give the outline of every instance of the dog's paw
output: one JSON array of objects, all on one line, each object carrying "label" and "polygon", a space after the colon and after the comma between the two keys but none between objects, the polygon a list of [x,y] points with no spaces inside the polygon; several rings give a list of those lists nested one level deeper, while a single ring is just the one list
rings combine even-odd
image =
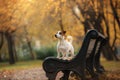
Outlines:
[{"label": "dog's paw", "polygon": [[62,57],[63,60],[67,60],[67,57]]},{"label": "dog's paw", "polygon": [[64,59],[61,57],[56,57],[59,59]]}]

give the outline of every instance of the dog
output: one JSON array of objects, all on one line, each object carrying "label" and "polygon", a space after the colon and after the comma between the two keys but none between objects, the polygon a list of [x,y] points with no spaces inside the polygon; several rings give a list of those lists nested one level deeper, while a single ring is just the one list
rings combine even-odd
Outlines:
[{"label": "dog", "polygon": [[[61,58],[65,60],[67,59],[68,60],[74,57],[74,49],[72,45],[73,38],[71,37],[73,36],[69,36],[65,37],[65,35],[66,31],[61,32],[63,31],[58,31],[55,35],[55,37],[59,39],[58,43],[57,44],[57,58]],[[59,56],[62,54],[62,57]],[[70,56],[70,57],[69,58],[69,56]]]}]

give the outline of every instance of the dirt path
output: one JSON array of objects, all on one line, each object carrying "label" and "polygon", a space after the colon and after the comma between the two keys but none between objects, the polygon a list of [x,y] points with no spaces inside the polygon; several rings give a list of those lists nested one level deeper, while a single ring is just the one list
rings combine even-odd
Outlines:
[{"label": "dirt path", "polygon": [[[46,76],[45,77],[45,73],[43,69],[41,68],[31,68],[33,69],[19,70],[12,70],[10,71],[4,70],[1,72],[0,73],[0,80],[48,80]],[[56,78],[58,78],[55,80],[59,80],[59,79],[63,74],[60,72],[59,72]]]},{"label": "dirt path", "polygon": [[[45,73],[42,68],[31,68],[33,69],[19,70],[12,70],[10,71],[4,70],[0,72],[0,80],[48,80],[45,75]],[[101,80],[120,80],[120,70],[116,70],[118,71],[108,71],[104,74],[106,75],[101,76],[100,79]],[[59,76],[60,77],[64,74],[59,73],[56,80],[59,80]],[[76,79],[72,79],[72,78],[69,80],[74,80]],[[89,80],[91,80],[90,78]]]},{"label": "dirt path", "polygon": [[35,68],[31,69],[24,70],[20,70],[16,71],[18,70],[14,71],[4,71],[0,72],[0,80],[47,80],[47,77],[46,79],[45,74],[42,68]]}]

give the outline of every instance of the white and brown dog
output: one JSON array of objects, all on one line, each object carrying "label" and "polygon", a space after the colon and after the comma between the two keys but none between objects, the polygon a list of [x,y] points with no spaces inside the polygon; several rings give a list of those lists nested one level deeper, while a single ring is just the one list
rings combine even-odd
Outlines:
[{"label": "white and brown dog", "polygon": [[63,31],[58,31],[55,35],[55,37],[59,39],[59,41],[57,45],[57,51],[58,55],[57,53],[57,58],[60,58],[60,54],[62,54],[62,59],[67,59],[68,60],[74,57],[74,49],[72,45],[73,38],[71,37],[73,36],[67,36],[65,39],[65,35],[66,31],[61,32]]}]

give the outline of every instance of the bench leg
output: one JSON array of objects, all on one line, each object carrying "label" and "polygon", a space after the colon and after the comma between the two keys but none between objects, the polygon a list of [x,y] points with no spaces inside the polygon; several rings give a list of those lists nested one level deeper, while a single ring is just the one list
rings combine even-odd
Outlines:
[{"label": "bench leg", "polygon": [[100,53],[97,53],[95,56],[95,60],[94,65],[96,69],[96,70],[98,73],[102,73],[106,71],[105,70],[104,68],[100,63]]},{"label": "bench leg", "polygon": [[69,70],[68,70],[61,71],[64,73],[64,76],[59,80],[68,80],[70,72]]},{"label": "bench leg", "polygon": [[[83,65],[82,64],[81,68],[79,68],[75,70],[74,69],[74,73],[78,75],[80,79],[81,80],[86,80],[85,73],[85,67],[87,66]],[[78,80],[78,79],[77,78],[77,80]]]},{"label": "bench leg", "polygon": [[79,74],[80,78],[82,79],[80,80],[86,80],[85,73],[86,72],[82,72],[81,75],[80,77],[80,73]]},{"label": "bench leg", "polygon": [[96,52],[95,58],[94,65],[96,69],[96,70],[98,73],[102,73],[106,71],[105,70],[104,68],[100,63],[100,59],[102,46],[104,45],[104,42],[101,42],[100,46],[97,53]]},{"label": "bench leg", "polygon": [[54,73],[47,73],[47,75],[46,75],[48,78],[48,80],[55,80],[56,76],[56,74]]},{"label": "bench leg", "polygon": [[87,70],[90,74],[93,80],[98,80],[98,75],[99,74],[95,73],[94,68],[94,61],[95,63],[94,54],[92,57],[91,55],[88,59],[87,57],[86,64],[86,68]]},{"label": "bench leg", "polygon": [[95,72],[93,66],[94,65],[87,65],[87,69],[86,67],[87,70],[90,74],[92,78],[97,78],[98,76]]}]

